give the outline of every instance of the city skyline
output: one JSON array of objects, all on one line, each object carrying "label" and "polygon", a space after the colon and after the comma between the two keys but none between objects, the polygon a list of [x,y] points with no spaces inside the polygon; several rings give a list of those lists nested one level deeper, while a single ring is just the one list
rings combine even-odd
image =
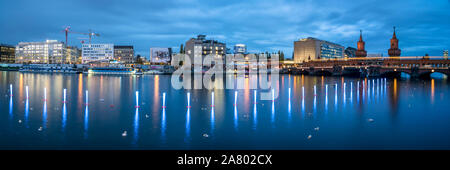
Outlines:
[{"label": "city skyline", "polygon": [[[91,29],[102,36],[93,38],[93,43],[112,43],[116,45],[134,45],[136,54],[147,56],[149,47],[171,47],[175,51],[179,51],[179,46],[199,34],[206,34],[209,38],[226,43],[230,47],[241,43],[246,44],[249,52],[274,52],[282,49],[289,59],[293,51],[293,42],[306,37],[314,37],[337,43],[346,47],[356,47],[360,29],[364,31],[365,50],[369,53],[382,53],[385,57],[390,44],[389,40],[392,35],[392,27],[396,26],[399,46],[402,50],[402,56],[422,56],[427,54],[434,56],[443,56],[443,51],[448,49],[450,42],[448,38],[450,21],[441,19],[450,15],[447,10],[450,6],[449,1],[426,2],[414,1],[393,2],[389,1],[373,2],[335,2],[329,1],[321,2],[305,1],[301,2],[287,1],[264,1],[256,3],[250,1],[244,2],[216,1],[212,2],[202,1],[164,1],[152,2],[136,1],[130,2],[108,1],[74,1],[70,3],[48,0],[40,2],[24,1],[18,2],[12,1],[0,2],[1,15],[0,21],[6,24],[0,28],[0,43],[15,45],[19,42],[40,41],[47,39],[55,39],[59,41],[64,41],[65,37],[63,30],[65,26],[71,26],[73,31],[85,32]],[[81,35],[69,35],[69,45],[81,46]]]}]

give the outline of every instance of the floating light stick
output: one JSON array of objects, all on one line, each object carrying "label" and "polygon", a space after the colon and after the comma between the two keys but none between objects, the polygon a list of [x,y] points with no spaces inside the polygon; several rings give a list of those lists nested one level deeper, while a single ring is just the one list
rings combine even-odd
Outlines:
[{"label": "floating light stick", "polygon": [[26,86],[26,99],[29,99],[28,90],[28,86]]},{"label": "floating light stick", "polygon": [[212,92],[211,95],[211,107],[214,107],[215,106],[214,103],[215,105],[214,100],[214,92]]},{"label": "floating light stick", "polygon": [[291,100],[291,88],[288,88],[288,99]]},{"label": "floating light stick", "polygon": [[258,103],[257,102],[257,92],[258,91],[254,90],[254,104]]},{"label": "floating light stick", "polygon": [[88,90],[86,90],[85,93],[85,104],[87,107],[88,103]]},{"label": "floating light stick", "polygon": [[136,104],[135,108],[139,108],[139,100],[138,95],[139,97],[139,91],[136,91]]},{"label": "floating light stick", "polygon": [[238,105],[237,104],[237,93],[239,92],[235,91],[234,100],[235,98],[234,102],[234,106]]},{"label": "floating light stick", "polygon": [[63,103],[66,103],[66,89],[64,89],[63,92]]},{"label": "floating light stick", "polygon": [[44,101],[47,101],[46,88],[44,88]]},{"label": "floating light stick", "polygon": [[191,108],[190,103],[190,94],[188,91],[187,96],[187,108]]},{"label": "floating light stick", "polygon": [[166,108],[165,101],[165,99],[166,93],[163,93],[163,104],[162,108]]}]

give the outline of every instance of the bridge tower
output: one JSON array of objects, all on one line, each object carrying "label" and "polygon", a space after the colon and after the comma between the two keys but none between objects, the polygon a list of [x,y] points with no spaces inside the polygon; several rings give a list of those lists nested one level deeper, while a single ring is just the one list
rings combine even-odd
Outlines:
[{"label": "bridge tower", "polygon": [[395,30],[395,26],[394,29],[394,31],[393,36],[390,41],[391,45],[390,49],[388,51],[389,56],[400,56],[401,52],[401,51],[398,47],[398,41],[399,41],[396,36]]},{"label": "bridge tower", "polygon": [[360,30],[360,38],[358,42],[357,43],[357,51],[355,53],[356,57],[365,57],[367,56],[367,52],[365,50],[365,43],[362,38],[362,30]]}]

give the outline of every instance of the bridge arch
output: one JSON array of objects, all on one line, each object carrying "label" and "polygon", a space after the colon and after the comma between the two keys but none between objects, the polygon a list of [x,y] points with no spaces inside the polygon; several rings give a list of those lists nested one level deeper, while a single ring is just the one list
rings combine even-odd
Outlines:
[{"label": "bridge arch", "polygon": [[325,70],[319,69],[314,71],[313,70],[312,75],[320,75],[321,76],[322,75],[327,76],[331,76],[332,74],[332,72],[328,70],[324,69]]},{"label": "bridge arch", "polygon": [[444,75],[449,76],[449,73],[442,72],[438,71],[428,71],[424,72],[421,72],[419,75],[419,77],[426,78],[430,78],[432,74],[433,74],[435,73]]},{"label": "bridge arch", "polygon": [[409,76],[410,77],[411,77],[411,73],[403,71],[397,71],[391,70],[393,71],[386,71],[382,73],[379,74],[383,77],[401,77],[402,72],[403,73]]}]

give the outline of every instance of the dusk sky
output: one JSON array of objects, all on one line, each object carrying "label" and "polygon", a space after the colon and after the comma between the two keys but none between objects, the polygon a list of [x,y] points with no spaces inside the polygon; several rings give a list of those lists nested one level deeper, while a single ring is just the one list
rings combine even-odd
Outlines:
[{"label": "dusk sky", "polygon": [[[63,30],[65,26],[70,26],[73,32],[86,32],[90,29],[102,35],[93,39],[93,43],[112,43],[116,45],[133,45],[137,54],[148,56],[150,47],[171,47],[178,53],[180,45],[198,34],[205,34],[210,38],[225,42],[230,49],[237,43],[246,44],[249,52],[284,51],[288,58],[292,55],[294,41],[306,37],[314,37],[347,46],[355,47],[359,37],[359,30],[363,29],[363,36],[368,53],[381,53],[386,56],[394,25],[397,29],[397,36],[403,56],[422,56],[426,53],[432,56],[442,56],[444,50],[450,48],[450,0],[410,0],[398,1],[388,0],[340,1],[318,0],[312,1],[266,0],[213,0],[204,1],[198,0],[129,1],[107,0],[1,0],[0,5],[0,43],[14,45],[21,41],[43,41],[47,39],[56,39],[63,42],[65,38]],[[69,45],[81,46],[83,35],[69,34]]]}]

